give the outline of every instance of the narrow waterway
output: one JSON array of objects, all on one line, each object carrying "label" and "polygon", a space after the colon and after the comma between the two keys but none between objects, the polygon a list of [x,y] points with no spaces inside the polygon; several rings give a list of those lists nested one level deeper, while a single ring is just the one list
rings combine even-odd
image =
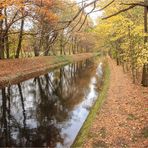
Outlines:
[{"label": "narrow waterway", "polygon": [[70,147],[87,117],[91,108],[98,96],[102,83],[103,71],[102,64],[92,59],[68,65],[55,70],[45,75],[25,81],[17,85],[13,85],[9,87],[0,90],[0,146],[27,147],[45,146],[52,147]]}]

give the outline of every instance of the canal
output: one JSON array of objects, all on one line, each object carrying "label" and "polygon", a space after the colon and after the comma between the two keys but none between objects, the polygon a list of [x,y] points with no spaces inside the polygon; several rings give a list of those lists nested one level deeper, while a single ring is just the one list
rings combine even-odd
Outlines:
[{"label": "canal", "polygon": [[95,102],[99,95],[99,92],[101,88],[103,79],[103,68],[102,63],[99,62],[98,59],[91,59],[67,65],[54,70],[46,74],[23,82],[19,84],[7,87],[0,90],[0,146],[21,147],[39,147],[43,146],[48,147],[70,147],[75,139],[79,131],[87,117],[91,108]]}]

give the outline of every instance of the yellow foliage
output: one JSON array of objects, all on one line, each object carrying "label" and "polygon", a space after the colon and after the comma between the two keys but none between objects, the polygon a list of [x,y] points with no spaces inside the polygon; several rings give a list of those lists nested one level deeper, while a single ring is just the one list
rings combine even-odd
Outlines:
[{"label": "yellow foliage", "polygon": [[[128,62],[130,61],[132,65],[133,63],[135,68],[141,67],[144,63],[148,62],[148,47],[144,45],[144,36],[148,36],[148,34],[144,32],[143,12],[143,8],[139,7],[135,7],[137,8],[132,9],[129,11],[122,13],[121,13],[106,20],[98,20],[98,24],[95,29],[94,31],[97,35],[98,41],[98,46],[106,48],[115,52],[112,52],[117,54],[114,56],[119,56],[122,60],[124,62]],[[109,7],[104,10],[103,17],[108,16],[115,13],[122,9],[128,7],[125,5],[121,5],[121,2],[123,2],[123,0],[120,0],[116,1]],[[99,7],[104,7],[107,3],[111,2],[111,0],[101,0],[98,6]],[[128,3],[139,1],[137,0],[132,0],[129,2],[129,0],[124,0],[124,3]]]}]

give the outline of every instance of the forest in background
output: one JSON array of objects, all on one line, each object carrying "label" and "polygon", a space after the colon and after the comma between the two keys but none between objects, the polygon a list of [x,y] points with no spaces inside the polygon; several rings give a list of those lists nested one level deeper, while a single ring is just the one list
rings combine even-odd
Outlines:
[{"label": "forest in background", "polygon": [[[55,55],[61,54],[62,55],[96,51],[105,51],[109,52],[110,56],[116,59],[118,65],[122,65],[125,72],[130,71],[132,75],[134,84],[137,80],[142,81],[143,86],[148,86],[148,39],[147,28],[148,0],[131,0],[130,2],[127,0],[83,0],[79,2],[74,1],[60,0],[2,0],[0,4],[0,59],[11,58],[20,58],[25,57]],[[102,11],[102,17],[98,18],[95,25],[89,14],[99,12],[97,11]],[[89,13],[85,10],[90,6]]]}]

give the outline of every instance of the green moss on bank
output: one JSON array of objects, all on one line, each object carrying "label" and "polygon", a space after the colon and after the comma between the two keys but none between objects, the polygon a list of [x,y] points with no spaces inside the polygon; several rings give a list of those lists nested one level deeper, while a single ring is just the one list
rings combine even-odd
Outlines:
[{"label": "green moss on bank", "polygon": [[91,126],[94,119],[95,119],[96,115],[100,109],[106,97],[109,86],[110,75],[110,71],[108,63],[106,61],[105,68],[104,82],[103,86],[102,91],[101,91],[99,96],[96,102],[92,108],[87,118],[78,134],[78,135],[75,140],[72,146],[70,146],[74,148],[77,147],[82,147],[86,138],[87,138],[89,134],[89,130]]}]

